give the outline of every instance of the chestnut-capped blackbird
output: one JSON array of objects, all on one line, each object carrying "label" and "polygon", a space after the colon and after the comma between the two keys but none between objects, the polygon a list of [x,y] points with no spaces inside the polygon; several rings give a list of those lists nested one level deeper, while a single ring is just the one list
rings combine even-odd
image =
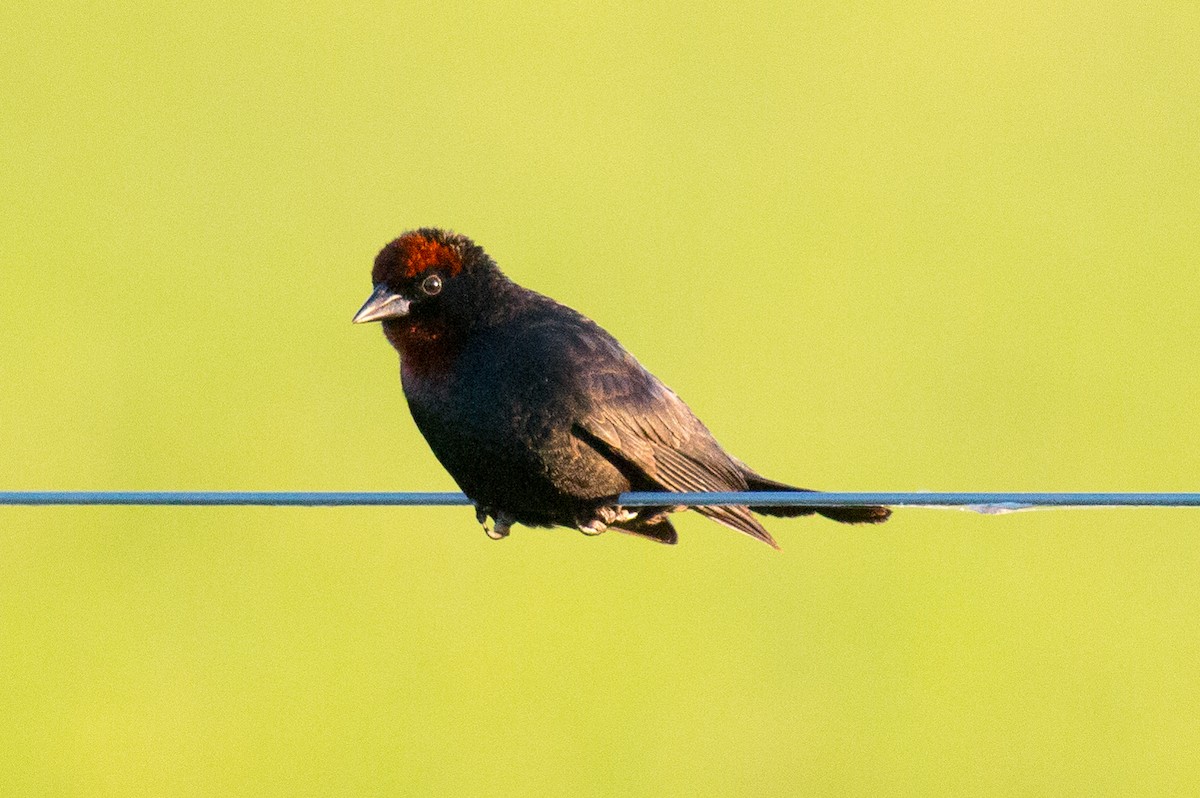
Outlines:
[{"label": "chestnut-capped blackbird", "polygon": [[[475,506],[477,518],[491,538],[505,537],[513,524],[574,527],[589,535],[611,528],[673,545],[678,538],[667,514],[686,508],[667,503],[659,507],[622,508],[616,498],[626,491],[801,491],[764,477],[724,451],[687,405],[594,322],[569,308],[509,280],[485,252],[466,237],[431,227],[407,232],[384,247],[375,260],[372,275],[374,292],[354,317],[354,323],[380,321],[387,339],[401,354],[401,381],[413,418],[433,452]],[[776,516],[820,515],[849,524],[886,521],[891,511],[883,507],[755,507],[755,512]],[[745,506],[699,506],[697,512],[777,548],[775,541]]]}]

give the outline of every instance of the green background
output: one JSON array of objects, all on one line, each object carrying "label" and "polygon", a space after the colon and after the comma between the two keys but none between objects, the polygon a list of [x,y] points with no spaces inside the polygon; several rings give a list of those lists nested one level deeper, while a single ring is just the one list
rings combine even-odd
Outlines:
[{"label": "green background", "polygon": [[[1004,3],[609,5],[190,4],[6,3],[0,14],[0,489],[453,490],[406,414],[393,353],[376,328],[352,327],[378,247],[411,226],[449,226],[480,241],[512,277],[598,319],[694,407],[728,448],[770,476],[811,487],[877,490],[1196,490],[1200,193],[1200,11],[1196,4]],[[1162,795],[1200,792],[1200,512],[1187,510],[1047,511],[1000,517],[908,509],[880,529],[772,519],[782,554],[689,513],[673,550],[626,537],[519,528],[503,543],[487,540],[466,508],[394,509],[0,508],[0,793],[7,795]]]}]

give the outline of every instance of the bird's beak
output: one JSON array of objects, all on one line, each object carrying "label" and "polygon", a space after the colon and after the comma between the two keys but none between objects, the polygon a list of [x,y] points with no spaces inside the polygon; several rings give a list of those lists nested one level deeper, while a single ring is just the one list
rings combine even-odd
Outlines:
[{"label": "bird's beak", "polygon": [[351,320],[355,324],[378,321],[406,316],[409,312],[410,300],[389,290],[385,284],[378,284],[372,294]]}]

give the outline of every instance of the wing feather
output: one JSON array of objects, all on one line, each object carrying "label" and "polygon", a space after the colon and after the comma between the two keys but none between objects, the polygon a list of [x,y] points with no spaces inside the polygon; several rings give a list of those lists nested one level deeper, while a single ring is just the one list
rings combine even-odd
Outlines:
[{"label": "wing feather", "polygon": [[[678,492],[742,491],[748,489],[745,477],[704,426],[675,394],[659,384],[660,393],[650,401],[640,401],[633,405],[613,401],[611,396],[577,424],[584,441],[602,447],[607,456],[618,459],[643,479],[646,488]],[[745,506],[703,506],[691,508],[707,517],[777,548],[774,539]]]}]

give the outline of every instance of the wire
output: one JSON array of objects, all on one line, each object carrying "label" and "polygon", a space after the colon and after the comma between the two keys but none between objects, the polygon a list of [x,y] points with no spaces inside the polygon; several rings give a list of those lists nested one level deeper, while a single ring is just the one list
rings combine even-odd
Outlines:
[{"label": "wire", "polygon": [[[959,508],[984,513],[997,513],[1044,507],[1200,507],[1200,493],[936,492],[797,492],[625,493],[613,503],[625,507],[728,505],[765,506],[857,506],[880,505],[895,507]],[[0,505],[82,506],[457,506],[473,504],[464,494],[444,492],[331,492],[127,491],[0,491]]]}]

